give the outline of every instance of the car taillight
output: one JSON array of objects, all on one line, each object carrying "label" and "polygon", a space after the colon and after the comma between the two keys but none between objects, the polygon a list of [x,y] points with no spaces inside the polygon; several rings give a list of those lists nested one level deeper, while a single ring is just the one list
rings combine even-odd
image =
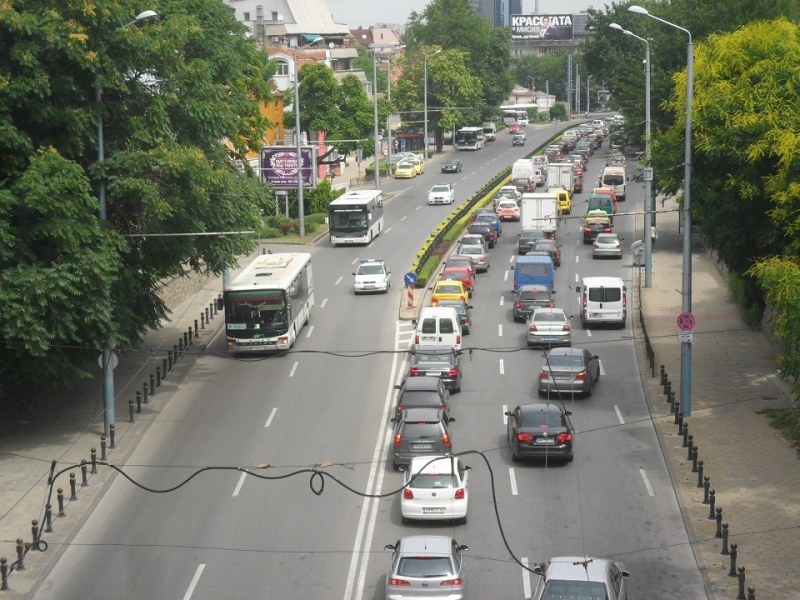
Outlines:
[{"label": "car taillight", "polygon": [[529,327],[529,332],[536,332],[537,330],[537,329],[536,325],[532,325],[530,326]]},{"label": "car taillight", "polygon": [[562,331],[570,331],[570,329],[571,329],[569,325],[563,325],[562,327]]},{"label": "car taillight", "polygon": [[586,309],[587,305],[587,294],[585,293],[584,292],[582,301],[583,305],[583,308]]},{"label": "car taillight", "polygon": [[451,443],[450,439],[449,434],[445,433],[443,433],[442,440],[443,440],[443,444],[445,448],[449,448],[451,447]]},{"label": "car taillight", "polygon": [[461,343],[461,336],[460,334],[456,336],[456,343],[460,345]]},{"label": "car taillight", "polygon": [[408,488],[405,488],[403,492],[403,498],[406,499],[413,499],[414,497],[412,490]]},{"label": "car taillight", "polygon": [[522,307],[521,303],[517,302],[514,304],[514,308],[518,309],[522,308]]},{"label": "car taillight", "polygon": [[604,228],[603,232],[608,233],[612,232],[612,229],[609,227],[605,227],[607,228]]},{"label": "car taillight", "polygon": [[440,584],[440,586],[448,587],[449,586],[457,586],[462,585],[464,579],[458,578],[455,579],[443,581]]},{"label": "car taillight", "polygon": [[395,447],[399,447],[401,443],[402,439],[402,435],[401,433],[397,433],[395,436],[394,441],[394,445]]},{"label": "car taillight", "polygon": [[559,442],[567,442],[572,440],[572,435],[569,433],[562,433],[557,435],[556,440]]},{"label": "car taillight", "polygon": [[627,304],[627,294],[625,293],[623,293],[622,301],[623,305],[623,308],[626,308]]},{"label": "car taillight", "polygon": [[540,373],[540,377],[539,375],[540,380],[547,380],[550,378],[549,374],[543,371],[541,372]]},{"label": "car taillight", "polygon": [[413,367],[412,367],[409,372],[410,375],[413,376],[419,376],[420,373],[419,368]]},{"label": "car taillight", "polygon": [[431,301],[431,305],[434,306],[438,303],[438,299],[436,296],[432,296]]},{"label": "car taillight", "polygon": [[465,491],[463,488],[459,488],[455,491],[454,498],[454,499],[461,500],[459,499],[464,499],[465,495]]},{"label": "car taillight", "polygon": [[586,232],[590,232],[589,233],[593,230],[588,226],[584,228],[585,233]]},{"label": "car taillight", "polygon": [[586,371],[584,370],[577,374],[575,377],[576,380],[584,381],[586,378]]},{"label": "car taillight", "polygon": [[415,335],[415,345],[418,345],[420,341],[420,339],[419,335]]},{"label": "car taillight", "polygon": [[458,376],[458,369],[453,368],[448,371],[448,378],[454,378]]},{"label": "car taillight", "polygon": [[552,302],[551,302],[546,305],[547,307],[554,308],[555,306],[556,305]]},{"label": "car taillight", "polygon": [[534,438],[533,434],[527,433],[518,433],[517,436],[517,440],[523,442],[532,442]]},{"label": "car taillight", "polygon": [[393,578],[389,578],[389,585],[396,586],[410,586],[410,582],[405,580]]}]

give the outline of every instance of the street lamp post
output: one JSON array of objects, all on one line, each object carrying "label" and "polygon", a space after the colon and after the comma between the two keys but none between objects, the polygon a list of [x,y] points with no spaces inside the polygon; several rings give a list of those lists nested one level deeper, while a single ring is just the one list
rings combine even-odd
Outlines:
[{"label": "street lamp post", "polygon": [[[423,53],[423,62],[424,70],[423,68],[424,86],[424,138],[423,143],[424,155],[423,160],[427,160],[428,138],[428,88],[427,65],[427,55]],[[435,55],[441,52],[441,48],[435,52],[431,55]]]},{"label": "street lamp post", "polygon": [[295,74],[294,78],[295,130],[296,152],[297,178],[297,190],[299,222],[299,237],[302,239],[305,235],[304,202],[303,170],[302,167],[302,152],[300,116],[299,81],[299,63],[298,58],[300,51],[317,43],[324,40],[319,36],[304,46],[296,48],[294,54],[294,68]]},{"label": "street lamp post", "polygon": [[378,103],[377,99],[378,87],[376,55],[376,50],[373,46],[372,63],[373,61],[373,100],[374,122],[374,141],[375,163],[375,189],[381,190],[380,173],[380,160],[381,156],[378,121]]},{"label": "street lamp post", "polygon": [[590,112],[590,81],[592,77],[589,75],[587,78],[586,100],[586,115],[588,116]]},{"label": "street lamp post", "polygon": [[[688,37],[687,54],[686,103],[684,172],[683,225],[684,229],[683,236],[682,312],[687,313],[691,312],[692,306],[692,259],[691,254],[692,226],[690,208],[692,133],[693,67],[693,39],[690,31],[675,24],[650,14],[646,9],[638,6],[633,5],[628,7],[629,11],[646,16],[686,33]],[[683,338],[681,342],[681,357],[680,410],[684,417],[691,416],[691,371],[692,351],[690,339]]]},{"label": "street lamp post", "polygon": [[645,130],[645,159],[646,163],[644,177],[646,185],[645,190],[645,205],[644,234],[645,256],[645,288],[652,288],[652,238],[651,233],[654,222],[655,205],[652,188],[653,174],[651,163],[651,83],[650,79],[651,75],[650,44],[648,40],[635,34],[612,22],[609,26],[640,41],[645,44]]},{"label": "street lamp post", "polygon": [[[115,396],[113,371],[116,366],[118,360],[114,352],[115,341],[110,335],[103,348],[101,358],[103,375],[104,419],[104,434],[109,435],[111,425],[115,423]],[[102,110],[102,88],[100,82],[99,75],[96,75],[94,83],[95,105],[96,113],[98,166],[102,165],[105,159],[104,138],[104,126]],[[107,226],[107,213],[106,182],[102,172],[98,184],[99,220],[103,226]],[[148,10],[140,13],[130,22],[120,27],[116,31],[150,20],[158,16],[154,10]],[[103,289],[106,318],[110,321],[112,313],[111,294],[111,289],[107,286]]]}]

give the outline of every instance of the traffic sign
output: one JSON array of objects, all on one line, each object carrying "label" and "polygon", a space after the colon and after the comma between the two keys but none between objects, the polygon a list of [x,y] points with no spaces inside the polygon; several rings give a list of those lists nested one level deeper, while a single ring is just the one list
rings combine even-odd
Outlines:
[{"label": "traffic sign", "polygon": [[680,330],[685,331],[692,331],[695,327],[697,323],[696,318],[694,314],[690,312],[683,312],[678,316],[677,320],[677,324]]},{"label": "traffic sign", "polygon": [[693,340],[693,333],[690,331],[682,331],[678,333],[678,338],[680,343],[686,343],[691,344]]},{"label": "traffic sign", "polygon": [[409,272],[404,275],[404,281],[406,285],[411,286],[415,285],[417,278],[416,274],[412,272]]}]

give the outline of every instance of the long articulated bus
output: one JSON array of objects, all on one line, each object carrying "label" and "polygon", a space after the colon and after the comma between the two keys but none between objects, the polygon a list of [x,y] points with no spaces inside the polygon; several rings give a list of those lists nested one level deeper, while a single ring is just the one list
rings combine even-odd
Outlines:
[{"label": "long articulated bus", "polygon": [[484,143],[485,137],[483,127],[463,127],[456,132],[455,145],[456,150],[478,150],[484,147]]},{"label": "long articulated bus", "polygon": [[383,196],[381,190],[360,190],[348,192],[331,202],[329,207],[328,220],[330,242],[334,245],[368,244],[383,231],[384,226],[383,213]]},{"label": "long articulated bus", "polygon": [[300,331],[308,323],[314,300],[311,255],[307,253],[276,253],[260,255],[234,279],[224,291],[223,296],[228,352],[235,353],[286,351],[293,346]]}]

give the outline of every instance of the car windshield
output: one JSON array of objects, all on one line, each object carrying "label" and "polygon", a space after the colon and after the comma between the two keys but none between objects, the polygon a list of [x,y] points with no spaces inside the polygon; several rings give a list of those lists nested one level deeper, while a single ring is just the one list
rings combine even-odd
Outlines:
[{"label": "car windshield", "polygon": [[541,597],[541,600],[608,600],[608,598],[604,584],[600,582],[552,580],[547,582],[544,593]]},{"label": "car windshield", "polygon": [[401,576],[422,578],[443,577],[452,575],[452,566],[449,557],[404,557],[400,559],[397,570],[397,574]]},{"label": "car windshield", "polygon": [[436,489],[453,488],[457,485],[455,478],[452,474],[417,474],[410,484],[410,487],[421,489]]},{"label": "car windshield", "polygon": [[380,265],[363,265],[358,268],[357,275],[378,275],[384,273],[384,268]]}]

